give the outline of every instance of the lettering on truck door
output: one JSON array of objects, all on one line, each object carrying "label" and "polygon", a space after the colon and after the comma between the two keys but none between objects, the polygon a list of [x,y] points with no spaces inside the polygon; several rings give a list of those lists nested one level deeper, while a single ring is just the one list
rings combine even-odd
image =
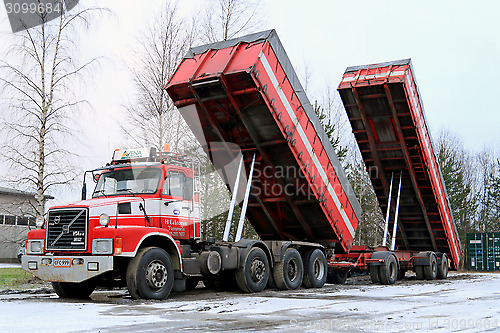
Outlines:
[{"label": "lettering on truck door", "polygon": [[189,179],[183,172],[173,171],[169,171],[165,180],[165,183],[162,194],[162,203],[161,226],[170,231],[172,236],[177,239],[187,239],[194,236],[193,233],[193,225],[191,207],[192,192],[186,185],[190,183]]}]

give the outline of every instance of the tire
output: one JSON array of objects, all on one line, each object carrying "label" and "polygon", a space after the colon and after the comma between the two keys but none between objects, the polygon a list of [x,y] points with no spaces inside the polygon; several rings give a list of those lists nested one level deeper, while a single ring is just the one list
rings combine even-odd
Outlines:
[{"label": "tire", "polygon": [[296,249],[292,248],[288,248],[285,252],[282,261],[276,264],[273,269],[273,276],[276,287],[281,290],[293,290],[298,288],[302,284],[304,273],[304,267],[300,253]]},{"label": "tire", "polygon": [[266,286],[265,289],[277,289],[276,284],[275,285],[273,274],[269,274],[268,281]]},{"label": "tire", "polygon": [[89,280],[82,282],[78,283],[64,282],[52,282],[52,286],[57,295],[61,298],[88,299],[95,289],[96,285],[94,281]]},{"label": "tire", "polygon": [[380,277],[379,266],[378,266],[373,265],[369,267],[370,277],[373,284],[380,284]]},{"label": "tire", "polygon": [[397,280],[399,268],[398,269],[398,264],[397,260],[395,256],[391,254],[387,258],[384,264],[380,266],[379,267],[379,273],[380,283],[385,285],[389,285],[394,284]]},{"label": "tire", "polygon": [[324,253],[319,249],[314,249],[306,252],[303,258],[304,274],[303,279],[303,283],[304,287],[309,288],[321,288],[325,283],[327,279],[328,273],[328,268],[326,259]]},{"label": "tire", "polygon": [[423,268],[425,279],[430,280],[435,280],[437,276],[437,272],[438,268],[436,255],[434,253],[430,253],[429,259],[430,261],[429,265],[423,266]]},{"label": "tire", "polygon": [[248,253],[245,259],[243,266],[237,270],[235,276],[238,287],[244,292],[260,292],[266,287],[268,280],[270,268],[268,259],[263,250],[257,247],[253,247]]},{"label": "tire", "polygon": [[161,248],[155,247],[148,247],[139,250],[137,254],[129,263],[126,274],[127,287],[131,295],[135,299],[151,299],[162,300],[168,297],[172,289],[174,282],[174,272],[172,262],[167,252]]},{"label": "tire", "polygon": [[327,282],[331,284],[344,284],[348,276],[348,271],[331,268],[329,268],[328,271],[327,278]]},{"label": "tire", "polygon": [[446,254],[444,253],[443,252],[441,260],[441,264],[438,265],[437,270],[437,279],[446,279],[448,274],[449,266],[448,258]]},{"label": "tire", "polygon": [[416,275],[417,280],[423,280],[425,279],[423,266],[418,265],[420,266],[415,266],[414,268]]}]

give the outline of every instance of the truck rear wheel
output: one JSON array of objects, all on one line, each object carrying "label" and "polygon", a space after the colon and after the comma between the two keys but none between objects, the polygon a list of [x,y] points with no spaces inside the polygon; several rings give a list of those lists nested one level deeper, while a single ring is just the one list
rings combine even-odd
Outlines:
[{"label": "truck rear wheel", "polygon": [[298,288],[301,284],[303,279],[304,273],[304,268],[302,260],[300,254],[296,249],[292,248],[288,248],[284,253],[283,260],[275,265],[273,269],[273,275],[275,284],[278,289],[283,290],[293,290]]},{"label": "truck rear wheel", "polygon": [[319,249],[315,249],[307,252],[304,256],[304,272],[303,283],[306,288],[321,288],[325,284],[327,277],[328,271],[327,266],[327,262],[324,253]]},{"label": "truck rear wheel", "polygon": [[437,279],[445,279],[447,278],[449,266],[448,265],[448,258],[446,254],[444,252],[442,255],[441,262],[437,267]]},{"label": "truck rear wheel", "polygon": [[66,282],[52,282],[52,286],[57,295],[61,298],[69,298],[84,299],[88,299],[95,289],[96,285],[94,281],[88,280],[83,282],[78,283]]},{"label": "truck rear wheel", "polygon": [[398,263],[396,257],[392,254],[390,254],[385,261],[384,265],[379,266],[379,273],[380,283],[386,285],[394,284],[397,280],[398,274]]},{"label": "truck rear wheel", "polygon": [[257,292],[261,291],[266,287],[269,275],[269,262],[263,250],[257,247],[253,247],[248,253],[245,259],[243,266],[237,270],[235,275],[237,284],[240,289],[245,292]]},{"label": "truck rear wheel", "polygon": [[131,259],[127,268],[126,277],[127,286],[131,296],[135,299],[153,299],[162,300],[168,297],[172,289],[174,282],[174,272],[172,262],[167,252],[161,248],[155,247],[149,247],[139,250],[136,256]]},{"label": "truck rear wheel", "polygon": [[348,276],[348,272],[347,270],[343,270],[331,268],[329,268],[328,271],[327,282],[333,284],[344,284]]},{"label": "truck rear wheel", "polygon": [[437,259],[435,253],[430,253],[429,258],[429,265],[427,265],[423,266],[424,275],[427,280],[435,280],[437,276],[438,265],[437,264]]}]

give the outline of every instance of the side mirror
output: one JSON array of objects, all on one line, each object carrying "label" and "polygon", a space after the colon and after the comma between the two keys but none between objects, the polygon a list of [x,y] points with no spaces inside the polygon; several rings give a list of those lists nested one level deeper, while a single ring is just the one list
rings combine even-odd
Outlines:
[{"label": "side mirror", "polygon": [[86,200],[87,194],[87,190],[85,180],[82,186],[82,190],[81,197],[82,200]]}]

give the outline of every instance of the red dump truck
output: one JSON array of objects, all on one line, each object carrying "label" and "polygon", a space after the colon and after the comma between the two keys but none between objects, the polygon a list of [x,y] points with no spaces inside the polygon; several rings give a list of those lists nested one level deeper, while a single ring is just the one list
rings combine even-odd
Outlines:
[{"label": "red dump truck", "polygon": [[[107,166],[87,172],[96,183],[91,199],[87,199],[86,187],[82,187],[82,201],[50,208],[46,217],[37,218],[38,229],[29,231],[25,255],[22,259],[23,269],[52,283],[59,297],[88,297],[97,285],[125,284],[134,298],[165,299],[172,290],[182,290],[194,285],[201,279],[208,285],[216,282],[229,283],[233,281],[245,292],[261,292],[272,279],[278,289],[295,289],[302,285],[306,287],[322,287],[328,277],[327,259],[333,252],[342,253],[351,248],[361,209],[327,136],[303,90],[275,31],[271,30],[228,41],[193,48],[182,61],[165,88],[226,183],[233,193],[223,240],[203,239],[200,233],[200,172],[194,161],[188,157],[164,150],[148,149],[117,150]],[[240,239],[245,216],[260,236],[260,240]],[[240,202],[242,213],[234,239],[230,242],[233,206]]]},{"label": "red dump truck", "polygon": [[[418,279],[446,278],[450,262],[453,268],[458,268],[461,252],[459,238],[450,208],[442,175],[434,153],[430,134],[427,126],[422,102],[410,60],[405,60],[347,68],[338,89],[362,156],[368,170],[380,205],[386,212],[386,220],[383,243],[381,247],[353,246],[348,253],[335,255],[330,262],[330,266],[336,270],[336,275],[341,277],[338,282],[343,282],[350,269],[369,270],[373,282],[387,284],[394,283],[398,277],[402,278],[407,270],[415,270]],[[389,231],[392,236],[391,248],[387,246],[387,235]]]}]

